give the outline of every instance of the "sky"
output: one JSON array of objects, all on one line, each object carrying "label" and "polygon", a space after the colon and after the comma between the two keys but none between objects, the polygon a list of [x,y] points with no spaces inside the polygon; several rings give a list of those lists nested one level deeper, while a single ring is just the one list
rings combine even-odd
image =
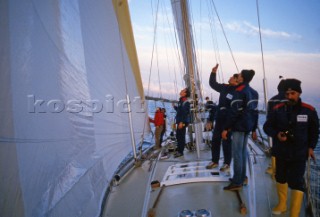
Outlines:
[{"label": "sky", "polygon": [[[256,74],[250,85],[259,92],[262,101],[264,96],[263,91],[263,74],[266,78],[268,98],[276,94],[280,76],[287,78],[296,78],[302,81],[302,93],[301,98],[306,102],[316,107],[319,113],[320,105],[320,91],[318,77],[320,73],[320,0],[258,0],[261,35],[260,41],[256,0],[189,0],[190,13],[197,59],[197,66],[205,96],[212,97],[213,101],[218,101],[218,93],[211,89],[208,82],[211,69],[216,63],[220,64],[217,81],[226,83],[231,75],[243,69],[254,69]],[[179,91],[184,85],[182,60],[179,54],[178,40],[175,34],[170,0],[130,0],[129,5],[134,34],[144,88],[147,95],[173,99],[177,99]]]}]

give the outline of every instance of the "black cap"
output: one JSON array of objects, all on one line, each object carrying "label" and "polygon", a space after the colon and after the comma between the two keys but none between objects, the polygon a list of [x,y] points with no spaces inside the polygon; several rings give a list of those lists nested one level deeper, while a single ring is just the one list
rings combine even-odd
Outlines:
[{"label": "black cap", "polygon": [[188,88],[186,88],[186,97],[190,97],[191,93],[190,94],[190,89]]},{"label": "black cap", "polygon": [[302,93],[301,85],[301,81],[296,79],[286,79],[285,84],[285,91],[289,91],[291,90],[296,91],[300,93]]},{"label": "black cap", "polygon": [[243,78],[243,81],[247,83],[249,83],[251,81],[255,74],[255,71],[253,70],[243,70],[242,69],[241,74]]},{"label": "black cap", "polygon": [[284,79],[282,79],[279,83],[277,88],[279,92],[281,92],[286,91],[285,82],[287,81]]}]

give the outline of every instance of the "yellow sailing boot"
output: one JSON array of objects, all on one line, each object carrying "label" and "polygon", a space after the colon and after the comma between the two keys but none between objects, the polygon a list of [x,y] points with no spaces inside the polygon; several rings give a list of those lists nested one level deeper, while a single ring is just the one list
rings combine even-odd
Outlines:
[{"label": "yellow sailing boot", "polygon": [[299,217],[299,215],[302,203],[304,192],[297,190],[292,190],[291,197],[290,213],[290,217]]},{"label": "yellow sailing boot", "polygon": [[271,159],[271,166],[269,167],[268,168],[265,172],[268,174],[270,174],[273,178],[275,174],[275,167],[276,169],[275,161],[276,163],[275,157],[272,156]]},{"label": "yellow sailing boot", "polygon": [[271,164],[273,172],[271,175],[273,180],[275,180],[276,168],[276,159],[277,158],[273,157],[271,159],[271,163],[273,164]]},{"label": "yellow sailing boot", "polygon": [[270,165],[269,165],[265,172],[266,173],[271,175],[273,172],[272,168],[272,164]]},{"label": "yellow sailing boot", "polygon": [[272,213],[276,215],[279,215],[287,210],[287,204],[286,206],[287,198],[288,185],[287,183],[283,184],[279,183],[276,183],[277,190],[279,201],[277,206],[272,209]]}]

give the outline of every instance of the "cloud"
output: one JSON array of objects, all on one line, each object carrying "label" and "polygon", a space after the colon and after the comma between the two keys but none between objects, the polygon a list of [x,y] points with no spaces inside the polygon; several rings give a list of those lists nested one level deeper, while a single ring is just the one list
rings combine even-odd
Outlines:
[{"label": "cloud", "polygon": [[[259,27],[252,24],[246,21],[241,21],[243,22],[235,22],[229,23],[225,25],[227,29],[228,29],[235,32],[244,34],[246,35],[255,36],[259,34]],[[292,33],[293,34],[283,31],[276,31],[269,29],[261,28],[261,33],[263,37],[275,38],[284,39],[293,39],[295,40],[303,38],[300,35]]]},{"label": "cloud", "polygon": [[[276,52],[268,52],[264,53],[265,72],[267,80],[268,98],[276,94],[280,74],[285,78],[296,78],[302,81],[303,99],[312,105],[317,104],[315,100],[310,101],[310,99],[319,99],[320,95],[318,88],[318,74],[320,54],[314,53],[298,53],[281,51]],[[159,96],[159,90],[158,73],[160,76],[162,95],[168,98],[173,99],[177,98],[177,94],[176,89],[180,90],[184,85],[181,79],[181,74],[184,70],[179,67],[180,63],[174,63],[175,56],[166,57],[169,54],[174,54],[173,50],[158,49],[158,58],[159,64],[153,63],[154,68],[151,77],[149,95],[155,96]],[[260,93],[261,100],[263,100],[263,68],[261,58],[261,53],[235,52],[234,54],[239,70],[244,69],[253,69],[257,72],[252,82],[252,86]],[[200,73],[205,96],[213,96],[214,101],[218,100],[219,95],[209,87],[209,77],[211,69],[216,63],[214,59],[215,53],[212,51],[203,51],[201,63],[198,67],[203,70]],[[231,74],[238,73],[229,52],[220,52],[221,63],[219,69],[218,82],[227,82]],[[150,50],[141,48],[138,52],[144,85],[145,92],[146,92],[149,78],[150,66]],[[175,81],[178,87],[173,86]]]}]

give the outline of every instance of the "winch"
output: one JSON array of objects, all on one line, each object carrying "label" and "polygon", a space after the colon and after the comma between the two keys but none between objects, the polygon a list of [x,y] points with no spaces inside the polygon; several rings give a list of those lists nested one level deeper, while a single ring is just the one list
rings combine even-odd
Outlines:
[{"label": "winch", "polygon": [[209,210],[205,209],[200,209],[196,210],[184,210],[180,211],[178,217],[212,217],[211,212]]}]

